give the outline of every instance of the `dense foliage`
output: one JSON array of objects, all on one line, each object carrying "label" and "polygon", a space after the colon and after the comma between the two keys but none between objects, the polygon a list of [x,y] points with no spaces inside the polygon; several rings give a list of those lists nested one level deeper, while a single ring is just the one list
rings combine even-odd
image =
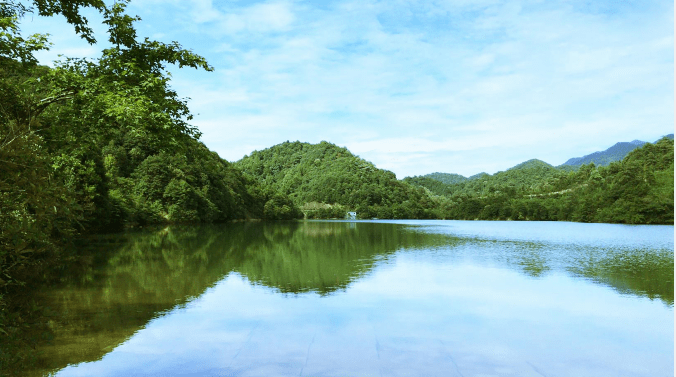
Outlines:
[{"label": "dense foliage", "polygon": [[286,142],[261,151],[256,151],[234,164],[248,177],[255,180],[267,189],[288,195],[296,206],[301,207],[306,216],[310,218],[345,217],[346,211],[356,211],[359,218],[432,218],[437,216],[431,212],[435,205],[426,191],[397,180],[394,173],[376,168],[373,164],[354,155],[346,149],[327,142],[315,144],[296,142]]}]

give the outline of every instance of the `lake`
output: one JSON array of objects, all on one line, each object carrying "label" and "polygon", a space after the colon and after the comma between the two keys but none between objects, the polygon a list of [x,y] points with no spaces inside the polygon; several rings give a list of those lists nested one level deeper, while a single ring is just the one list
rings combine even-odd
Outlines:
[{"label": "lake", "polygon": [[41,299],[53,312],[54,342],[40,349],[41,357],[32,375],[83,376],[490,376],[674,376],[674,226],[636,226],[553,222],[405,221],[308,221],[267,223],[252,222],[190,227],[171,227],[90,238],[82,246],[82,272],[64,278],[61,284],[42,290]]}]

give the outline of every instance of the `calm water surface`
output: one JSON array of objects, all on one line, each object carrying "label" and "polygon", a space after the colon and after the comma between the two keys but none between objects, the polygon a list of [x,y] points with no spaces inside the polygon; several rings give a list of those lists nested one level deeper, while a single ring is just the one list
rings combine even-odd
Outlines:
[{"label": "calm water surface", "polygon": [[54,343],[42,349],[41,369],[31,373],[64,376],[512,376],[674,376],[674,226],[641,226],[540,222],[387,221],[377,222],[320,222],[242,223],[186,228],[172,228],[105,237],[88,242],[85,252],[92,253],[91,267],[82,274],[65,280],[61,286],[44,291],[44,297],[59,315],[53,319]]}]

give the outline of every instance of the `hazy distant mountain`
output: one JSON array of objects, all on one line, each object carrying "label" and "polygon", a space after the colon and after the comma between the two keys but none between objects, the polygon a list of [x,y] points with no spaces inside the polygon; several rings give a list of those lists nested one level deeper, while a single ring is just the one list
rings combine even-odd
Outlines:
[{"label": "hazy distant mountain", "polygon": [[604,151],[600,151],[580,157],[571,158],[562,165],[568,165],[579,166],[591,163],[598,165],[606,166],[613,162],[622,160],[628,153],[637,148],[647,143],[639,140],[635,140],[630,142],[619,142]]},{"label": "hazy distant mountain", "polygon": [[[620,161],[631,151],[646,144],[648,142],[637,140],[629,142],[619,142],[604,151],[600,151],[581,157],[571,158],[559,167],[572,166],[579,166],[591,163],[593,162],[595,165],[606,166],[613,162]],[[664,136],[673,140],[674,136],[672,133],[668,135]]]}]

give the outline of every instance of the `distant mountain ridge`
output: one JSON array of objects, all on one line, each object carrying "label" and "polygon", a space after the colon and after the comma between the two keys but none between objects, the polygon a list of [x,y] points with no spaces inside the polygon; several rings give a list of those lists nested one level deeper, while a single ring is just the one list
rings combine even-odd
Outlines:
[{"label": "distant mountain ridge", "polygon": [[[559,169],[567,171],[576,171],[580,166],[593,163],[597,166],[608,166],[610,163],[620,161],[632,151],[649,143],[641,140],[634,140],[630,142],[619,142],[604,151],[599,151],[580,157],[571,158],[561,165],[555,167],[552,165],[537,159],[532,159],[516,165],[506,170],[507,171],[522,169],[531,169],[538,168],[548,172],[552,169]],[[468,178],[458,174],[436,172],[434,173],[407,178],[431,179],[446,184],[455,184],[493,176],[503,172],[498,172],[492,175],[483,172],[473,175]],[[654,144],[662,138],[674,139],[674,134],[668,134],[649,144]]]},{"label": "distant mountain ridge", "polygon": [[[568,166],[580,166],[591,163],[602,166],[606,166],[613,162],[620,161],[630,152],[648,143],[640,140],[634,140],[630,142],[619,142],[604,151],[599,151],[580,157],[571,158],[559,167]],[[671,134],[664,136],[673,140],[675,134]]]},{"label": "distant mountain ridge", "polygon": [[502,177],[511,176],[514,172],[523,171],[528,171],[534,174],[541,174],[546,175],[552,171],[558,170],[557,168],[543,161],[536,159],[531,159],[515,166],[505,171],[501,171],[491,175],[487,173],[483,172],[473,175],[468,178],[458,174],[444,173],[436,172],[425,175],[412,177],[406,177],[405,180],[419,184],[423,181],[427,181],[428,187],[430,183],[429,180],[440,182],[444,184],[450,185],[475,181],[492,177]]}]

